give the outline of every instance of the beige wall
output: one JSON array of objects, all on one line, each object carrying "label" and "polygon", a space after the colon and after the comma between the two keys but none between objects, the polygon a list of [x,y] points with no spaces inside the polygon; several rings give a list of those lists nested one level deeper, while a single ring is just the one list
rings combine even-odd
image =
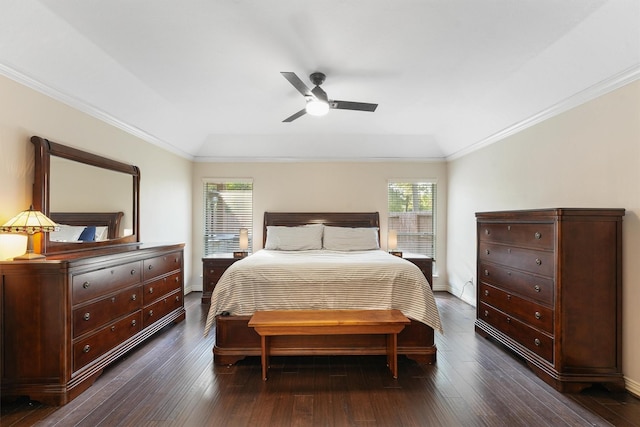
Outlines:
[{"label": "beige wall", "polygon": [[[191,186],[191,172],[192,162],[146,142],[123,131],[4,77],[0,75],[0,142],[1,146],[0,169],[0,224],[5,222],[20,211],[29,207],[32,197],[33,167],[33,146],[29,141],[31,136],[36,135],[126,163],[137,165],[141,171],[141,194],[140,205],[141,241],[146,242],[183,242],[187,244],[185,248],[185,259],[191,260],[191,215],[192,211]],[[6,259],[24,252],[27,240],[0,233],[0,259]],[[185,261],[185,281],[188,289],[191,285],[191,263]]]},{"label": "beige wall", "polygon": [[[440,271],[439,277],[434,278],[434,289],[445,289],[444,267],[446,263],[445,241],[446,237],[446,164],[442,162],[400,162],[369,162],[363,163],[335,162],[329,163],[319,162],[291,163],[196,163],[194,167],[193,192],[194,208],[194,242],[202,241],[203,213],[202,187],[204,178],[252,178],[254,183],[254,217],[253,221],[254,251],[262,247],[263,215],[265,211],[321,211],[380,212],[381,222],[381,245],[386,248],[387,183],[389,179],[435,179],[438,185],[437,224],[438,242],[436,257],[436,271]],[[202,244],[195,244],[193,270],[201,269]]]},{"label": "beige wall", "polygon": [[449,184],[447,268],[451,293],[460,296],[465,282],[474,276],[474,286],[466,286],[463,299],[475,305],[475,211],[484,211],[556,207],[610,207],[627,209],[623,224],[623,371],[627,382],[627,388],[640,396],[640,330],[640,239],[640,80],[598,98],[499,142],[449,163]]}]

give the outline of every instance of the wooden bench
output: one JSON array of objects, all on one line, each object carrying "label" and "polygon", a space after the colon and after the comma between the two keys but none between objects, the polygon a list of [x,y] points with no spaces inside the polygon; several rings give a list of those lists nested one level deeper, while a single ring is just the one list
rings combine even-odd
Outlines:
[{"label": "wooden bench", "polygon": [[363,334],[387,334],[386,344],[387,352],[387,363],[394,378],[397,378],[397,334],[411,321],[398,310],[276,310],[274,311],[256,311],[248,323],[261,337],[261,351],[262,373],[263,379],[266,380],[269,360],[269,337],[285,335],[340,335]]}]

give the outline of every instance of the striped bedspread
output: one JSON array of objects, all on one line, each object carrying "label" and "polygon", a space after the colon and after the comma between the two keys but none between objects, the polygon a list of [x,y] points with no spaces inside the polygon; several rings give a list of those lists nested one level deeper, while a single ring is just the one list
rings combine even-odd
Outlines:
[{"label": "striped bedspread", "polygon": [[221,277],[214,290],[205,328],[206,336],[215,321],[215,316],[223,312],[233,315],[252,315],[256,310],[333,309],[400,309],[405,316],[425,324],[442,333],[441,322],[433,294],[426,279],[418,267],[408,261],[379,250],[346,252],[323,250],[295,251],[276,251],[263,249],[248,257],[234,263]]}]

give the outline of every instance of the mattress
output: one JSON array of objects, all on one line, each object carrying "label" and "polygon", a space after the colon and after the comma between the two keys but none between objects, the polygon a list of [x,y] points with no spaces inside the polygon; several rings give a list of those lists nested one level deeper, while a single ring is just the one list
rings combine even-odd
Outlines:
[{"label": "mattress", "polygon": [[410,262],[381,250],[351,251],[312,250],[298,251],[262,250],[231,265],[219,280],[213,292],[205,329],[206,336],[214,324],[216,316],[223,313],[231,315],[251,315],[258,310],[289,310],[358,309],[398,309],[407,317],[425,324],[442,333],[442,327],[435,299],[429,284],[419,268]]}]

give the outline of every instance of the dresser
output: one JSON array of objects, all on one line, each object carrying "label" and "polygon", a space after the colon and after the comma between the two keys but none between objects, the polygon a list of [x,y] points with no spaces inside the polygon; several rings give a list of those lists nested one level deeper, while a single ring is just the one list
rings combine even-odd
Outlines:
[{"label": "dresser", "polygon": [[64,405],[88,388],[108,365],[168,324],[184,320],[183,244],[169,245],[135,245],[128,247],[98,249],[51,256],[42,261],[14,261],[0,262],[2,291],[0,301],[2,309],[1,324],[2,335],[1,388],[3,397],[24,396],[51,405]]},{"label": "dresser", "polygon": [[225,271],[234,263],[243,258],[234,258],[232,254],[217,254],[202,258],[203,268],[203,291],[201,301],[204,304],[210,304],[213,291],[217,283]]},{"label": "dresser", "polygon": [[480,335],[493,338],[523,358],[532,370],[543,380],[561,392],[578,392],[594,383],[601,383],[613,390],[624,390],[624,382],[621,370],[622,224],[624,209],[558,209],[550,209],[477,213],[477,317],[475,329]]}]

